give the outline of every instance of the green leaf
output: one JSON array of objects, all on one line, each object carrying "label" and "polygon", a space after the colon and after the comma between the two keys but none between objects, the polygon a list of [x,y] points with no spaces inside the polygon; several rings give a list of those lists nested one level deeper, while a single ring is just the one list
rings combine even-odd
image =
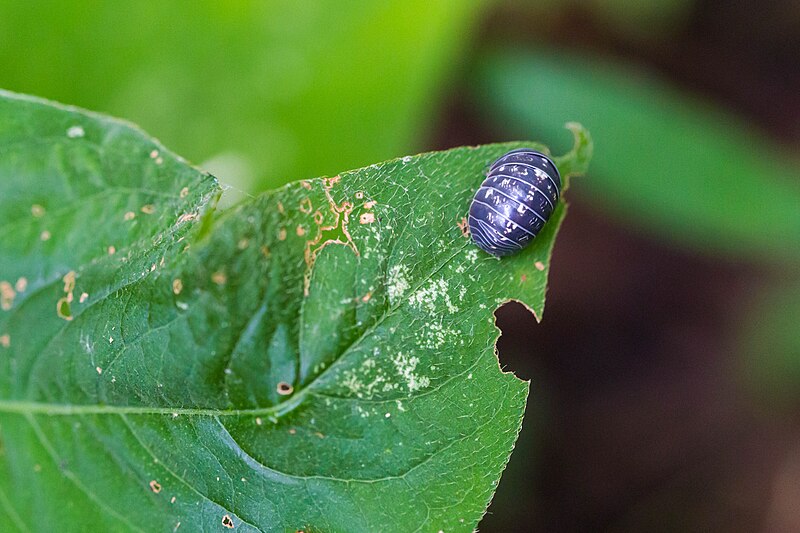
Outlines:
[{"label": "green leaf", "polygon": [[494,120],[506,127],[510,135],[532,131],[546,139],[556,139],[563,121],[578,116],[592,132],[602,150],[592,165],[592,177],[582,189],[627,224],[705,252],[722,252],[740,259],[759,260],[763,257],[796,260],[800,255],[800,188],[797,184],[798,167],[741,123],[645,75],[600,58],[581,58],[562,53],[533,53],[499,52],[490,54],[482,64],[476,85]]},{"label": "green leaf", "polygon": [[386,0],[379,2],[344,3],[338,0],[221,2],[217,0],[178,2],[147,0],[129,4],[93,0],[65,3],[59,0],[35,0],[19,3],[0,2],[0,87],[73,103],[132,119],[194,162],[207,161],[225,183],[244,189],[259,190],[281,185],[293,177],[312,177],[393,157],[422,146],[446,84],[453,75],[487,1]]},{"label": "green leaf", "polygon": [[[490,161],[521,143],[465,148],[398,159],[328,178],[296,182],[222,212],[213,211],[219,188],[212,176],[196,170],[133,127],[111,119],[4,92],[0,97],[0,360],[0,521],[29,531],[136,530],[220,530],[225,523],[239,530],[296,531],[472,531],[487,507],[518,433],[529,385],[500,370],[494,349],[493,309],[502,302],[519,298],[541,317],[551,250],[566,207],[562,204],[536,241],[519,255],[500,260],[479,251],[458,227]],[[556,160],[566,175],[585,172],[591,145],[587,132],[575,124],[576,149]]]}]

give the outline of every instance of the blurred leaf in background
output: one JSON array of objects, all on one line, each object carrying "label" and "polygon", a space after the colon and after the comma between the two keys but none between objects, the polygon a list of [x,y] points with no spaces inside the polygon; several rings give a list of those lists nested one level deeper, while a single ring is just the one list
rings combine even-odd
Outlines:
[{"label": "blurred leaf in background", "polygon": [[741,364],[740,368],[742,381],[748,388],[750,393],[772,413],[797,412],[800,401],[800,283],[786,283],[777,285],[763,292],[755,306],[755,310],[749,314],[749,320],[741,326],[741,337],[738,343]]},{"label": "blurred leaf in background", "polygon": [[606,32],[632,38],[638,41],[660,39],[672,32],[677,25],[684,23],[691,13],[697,0],[661,0],[657,2],[637,0],[540,0],[533,2],[522,0],[507,0],[502,4],[508,9],[545,18],[544,25],[551,25],[554,19],[562,16],[567,13],[578,13],[584,17],[589,17],[606,27]]},{"label": "blurred leaf in background", "polygon": [[335,1],[142,1],[130,4],[101,0],[70,1],[0,2],[0,87],[37,95],[117,115],[136,122],[196,163],[203,162],[225,182],[250,191],[273,187],[295,178],[323,175],[422,149],[443,86],[455,69],[486,1],[480,0],[458,1],[392,0],[346,3]]},{"label": "blurred leaf in background", "polygon": [[583,189],[619,218],[672,242],[708,252],[724,252],[741,259],[760,260],[764,258],[797,259],[800,255],[800,188],[796,182],[800,170],[755,132],[729,115],[679,92],[636,69],[621,66],[605,58],[543,51],[489,53],[478,67],[476,98],[483,102],[496,124],[504,126],[504,134],[524,133],[554,144],[564,122],[579,117],[594,134],[598,148],[591,179]]}]

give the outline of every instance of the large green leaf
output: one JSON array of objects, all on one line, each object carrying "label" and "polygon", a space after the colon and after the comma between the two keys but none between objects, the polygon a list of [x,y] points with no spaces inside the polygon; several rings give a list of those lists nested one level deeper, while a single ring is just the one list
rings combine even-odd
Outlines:
[{"label": "large green leaf", "polygon": [[546,139],[555,139],[564,120],[579,115],[602,148],[592,167],[593,178],[584,190],[630,225],[706,252],[725,252],[738,258],[761,259],[765,256],[796,260],[800,255],[800,169],[761,138],[733,118],[672,89],[653,78],[600,58],[582,58],[563,53],[529,52],[498,52],[487,56],[478,75],[477,92],[492,111],[492,117],[512,134],[534,131]]},{"label": "large green leaf", "polygon": [[[500,302],[519,298],[541,317],[551,248],[565,209],[562,204],[537,240],[520,255],[500,260],[480,252],[458,227],[489,162],[519,143],[458,149],[398,159],[331,178],[296,182],[222,212],[213,211],[220,190],[213,177],[195,169],[134,128],[119,121],[4,92],[0,96],[0,501],[0,523],[35,531],[130,530],[217,530],[228,524],[239,530],[384,531],[472,531],[486,508],[519,431],[528,385],[497,367],[493,311]],[[557,160],[564,174],[584,173],[592,147],[586,132],[575,124],[576,149]]]},{"label": "large green leaf", "polygon": [[132,119],[194,162],[207,161],[222,173],[220,178],[241,188],[261,189],[283,184],[291,178],[312,177],[394,156],[421,147],[445,84],[458,66],[458,57],[468,43],[485,0],[389,0],[366,2],[271,0],[221,1],[217,0],[110,2],[103,0],[32,0],[24,2],[0,2],[0,87],[74,103]]}]

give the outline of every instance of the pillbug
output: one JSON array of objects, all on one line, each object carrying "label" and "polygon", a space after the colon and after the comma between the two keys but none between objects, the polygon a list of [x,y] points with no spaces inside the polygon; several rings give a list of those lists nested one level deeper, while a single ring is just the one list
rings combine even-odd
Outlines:
[{"label": "pillbug", "polygon": [[500,256],[510,255],[519,251],[535,238],[554,211],[560,195],[561,179],[558,170],[550,157],[532,149],[523,148],[508,152],[492,164],[486,178],[474,196],[469,212],[468,221],[471,237],[477,246],[491,255]]}]

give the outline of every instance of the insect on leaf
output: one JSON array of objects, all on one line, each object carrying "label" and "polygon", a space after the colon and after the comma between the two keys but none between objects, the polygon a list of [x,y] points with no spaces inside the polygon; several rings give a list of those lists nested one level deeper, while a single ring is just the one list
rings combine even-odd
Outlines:
[{"label": "insect on leaf", "polygon": [[[0,93],[0,500],[0,521],[22,531],[170,531],[174,530],[355,531],[472,531],[487,507],[519,431],[529,385],[500,370],[495,354],[494,308],[508,299],[522,300],[541,317],[550,254],[565,207],[561,203],[546,228],[524,252],[501,261],[478,250],[461,230],[475,188],[494,159],[521,143],[464,148],[398,159],[331,177],[294,183],[217,213],[214,207],[221,190],[213,177],[194,168],[130,125],[83,111],[8,93]],[[563,175],[584,173],[591,141],[576,125],[576,148],[557,160]]]}]

